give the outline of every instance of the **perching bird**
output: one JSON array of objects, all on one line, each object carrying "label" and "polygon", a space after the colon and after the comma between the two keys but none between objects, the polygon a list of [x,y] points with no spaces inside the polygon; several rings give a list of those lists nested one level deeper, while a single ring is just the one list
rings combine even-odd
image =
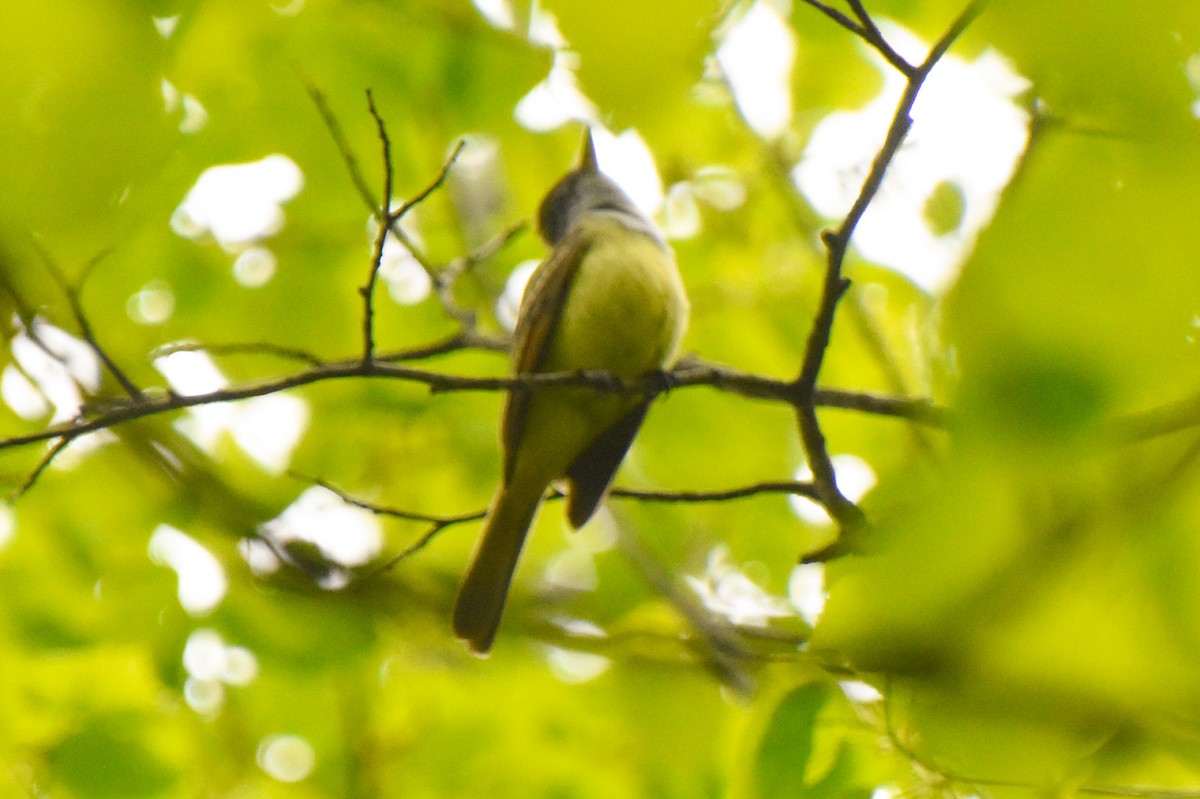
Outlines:
[{"label": "perching bird", "polygon": [[[688,303],[672,250],[619,186],[599,171],[590,131],[586,135],[580,164],[553,187],[540,206],[537,227],[552,251],[530,278],[520,309],[514,337],[513,368],[514,374],[601,371],[629,381],[669,367],[674,361],[687,323]],[[636,394],[598,391],[588,386],[510,390],[504,411],[501,434],[504,453],[503,477],[457,599],[453,619],[454,632],[476,653],[486,654],[492,646],[522,545],[549,485],[565,479],[567,517],[573,528],[583,526],[606,496],[615,474],[647,412],[651,400]]]}]

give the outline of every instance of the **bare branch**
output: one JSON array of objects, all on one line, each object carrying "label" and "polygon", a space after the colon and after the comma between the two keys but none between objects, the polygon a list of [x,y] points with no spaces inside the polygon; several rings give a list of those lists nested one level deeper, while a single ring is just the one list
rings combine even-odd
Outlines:
[{"label": "bare branch", "polygon": [[357,192],[370,210],[375,211],[375,201],[368,183],[365,178],[357,159],[336,117],[323,94],[310,80],[302,79],[306,90],[322,121],[334,142]]},{"label": "bare branch", "polygon": [[[341,156],[357,192],[372,215],[381,225],[380,236],[387,229],[405,247],[438,289],[438,296],[447,314],[464,326],[473,326],[473,315],[457,307],[452,300],[450,289],[439,276],[443,270],[426,256],[399,224],[403,217],[444,182],[450,168],[461,152],[466,142],[458,142],[437,178],[411,200],[404,203],[394,212],[390,210],[390,196],[381,211],[349,143],[340,125],[322,93],[310,81],[305,81],[306,89]],[[370,101],[371,109],[381,139],[384,143],[386,172],[390,175],[392,171],[390,164],[390,145],[381,120]],[[382,250],[378,239],[373,252],[376,262]],[[372,274],[378,271],[377,265]]]},{"label": "bare branch", "polygon": [[475,265],[492,257],[502,250],[529,227],[526,221],[522,220],[511,225],[492,238],[482,243],[467,255],[452,262],[447,268],[456,270],[459,275],[468,271]]},{"label": "bare branch", "polygon": [[366,93],[369,111],[375,123],[381,148],[381,158],[384,172],[381,201],[374,213],[381,220],[373,248],[370,271],[367,282],[360,290],[364,305],[363,318],[363,348],[362,359],[365,364],[374,358],[374,292],[380,270],[391,218],[390,206],[393,189],[393,167],[390,141],[384,121],[377,110],[370,89]]},{"label": "bare branch", "polygon": [[380,354],[375,359],[380,362],[409,362],[423,360],[455,352],[471,350],[478,350],[501,353],[507,353],[511,347],[508,339],[484,334],[472,329],[463,329],[441,340],[423,346]]},{"label": "bare branch", "polygon": [[[877,194],[888,170],[912,125],[911,112],[926,78],[954,41],[982,9],[983,3],[977,0],[965,9],[933,47],[921,65],[915,68],[899,67],[906,77],[907,85],[894,114],[883,144],[876,156],[859,194],[836,231],[824,231],[822,240],[826,248],[826,268],[819,302],[806,342],[801,367],[795,383],[801,401],[797,406],[797,417],[801,438],[821,501],[846,533],[861,530],[866,520],[860,510],[840,491],[814,405],[809,399],[815,394],[817,381],[830,341],[838,305],[851,284],[843,275],[843,265],[850,241],[866,210]],[[868,42],[877,30],[862,4],[851,0],[851,6],[860,21],[861,34]]]},{"label": "bare branch", "polygon": [[911,78],[914,72],[914,67],[895,51],[887,41],[860,0],[846,0],[861,24],[861,37],[878,52],[895,68],[905,76]]},{"label": "bare branch", "polygon": [[1200,393],[1193,396],[1158,407],[1117,417],[1108,424],[1108,436],[1113,443],[1121,445],[1135,443],[1170,434],[1200,427]]},{"label": "bare branch", "polygon": [[443,164],[436,178],[410,200],[404,202],[394,211],[389,211],[382,221],[382,229],[391,233],[428,275],[434,287],[440,303],[447,314],[465,328],[473,328],[475,323],[474,314],[470,311],[459,307],[453,296],[453,283],[459,274],[448,267],[440,267],[430,260],[402,227],[401,222],[408,213],[444,184],[450,170],[461,154],[466,144],[465,140],[459,140]]},{"label": "bare branch", "polygon": [[796,383],[744,372],[728,367],[696,359],[690,359],[678,365],[665,377],[670,387],[707,386],[749,398],[777,401],[799,406],[811,401],[814,406],[858,411],[870,414],[906,419],[934,428],[943,428],[949,425],[950,412],[926,399],[912,399],[873,393],[829,388],[816,389],[808,399],[798,392]]},{"label": "bare branch", "polygon": [[334,494],[345,503],[351,506],[365,510],[377,515],[395,518],[406,521],[424,522],[440,526],[445,526],[479,520],[486,515],[485,511],[473,512],[464,514],[445,516],[413,512],[382,506],[357,498],[332,484],[320,478],[308,476],[298,472],[291,472],[292,476],[320,487]]},{"label": "bare branch", "polygon": [[849,0],[849,4],[860,22],[858,22],[839,11],[817,0],[801,0],[807,5],[815,9],[831,19],[843,28],[862,39],[865,43],[878,52],[895,68],[907,77],[913,73],[914,67],[909,63],[892,48],[860,2]]},{"label": "bare branch", "polygon": [[681,580],[661,563],[642,543],[635,531],[629,526],[619,525],[617,541],[619,550],[652,588],[670,603],[698,634],[698,639],[689,647],[702,664],[720,680],[744,696],[751,695],[755,682],[744,666],[750,659],[749,652],[732,624],[709,610],[694,592],[686,589]]},{"label": "bare branch", "polygon": [[53,258],[37,239],[33,237],[33,245],[48,272],[60,288],[67,300],[80,335],[107,370],[130,397],[139,397],[142,391],[129,379],[99,342],[83,308],[80,296],[83,284],[94,268],[109,254],[110,250],[102,251],[92,258],[85,266],[78,286],[71,285]]},{"label": "bare branch", "polygon": [[857,411],[870,414],[909,420],[931,428],[946,428],[950,425],[951,413],[946,409],[937,405],[926,399],[912,399],[861,392],[856,392],[833,389],[818,389],[813,395],[813,404],[817,407],[835,408]]},{"label": "bare branch", "polygon": [[800,495],[816,499],[816,490],[810,482],[785,481],[787,482],[765,482],[732,489],[712,491],[654,491],[616,487],[609,493],[613,498],[630,499],[652,502],[677,503],[698,503],[723,502],[768,494]]},{"label": "bare branch", "polygon": [[322,367],[327,362],[315,354],[299,348],[263,342],[231,343],[218,343],[212,344],[192,341],[190,342],[177,342],[155,348],[149,355],[151,360],[181,352],[204,352],[214,356],[241,355],[267,355],[290,361],[300,362],[316,368]]},{"label": "bare branch", "polygon": [[[531,373],[509,377],[480,377],[456,375],[376,360],[365,364],[358,359],[322,363],[319,367],[199,394],[181,395],[169,392],[143,393],[138,399],[110,400],[94,405],[69,422],[0,440],[0,452],[63,436],[70,438],[144,418],[199,406],[240,401],[326,381],[360,378],[387,378],[426,385],[432,392],[532,390],[568,386],[588,387],[598,391],[653,395],[663,390],[663,375],[652,375],[640,381],[623,381],[605,372],[579,372]],[[665,376],[670,387],[706,386],[763,399],[769,399],[796,405],[801,402],[792,383],[710,366],[700,368],[684,367]],[[936,428],[946,424],[946,412],[924,400],[914,400],[823,388],[807,400],[815,404],[916,421]]]},{"label": "bare branch", "polygon": [[399,222],[413,208],[425,201],[431,194],[442,186],[446,180],[450,170],[461,154],[466,145],[466,140],[458,140],[435,179],[410,200],[406,201],[396,210],[389,213],[387,221],[390,225]]},{"label": "bare branch", "polygon": [[365,510],[377,515],[395,518],[406,521],[424,522],[431,526],[415,541],[407,547],[381,564],[369,570],[362,579],[371,579],[393,568],[401,562],[422,550],[442,532],[452,526],[481,520],[486,517],[486,510],[454,515],[443,516],[413,512],[377,505],[355,497],[330,483],[319,478],[307,476],[297,472],[290,472],[293,477],[320,487],[334,494],[347,505]]},{"label": "bare branch", "polygon": [[[178,352],[204,352],[215,356],[246,355],[267,355],[304,364],[317,369],[334,363],[307,350],[265,342],[227,343],[178,342],[156,348],[150,354],[151,360]],[[375,355],[375,362],[409,362],[423,360],[459,351],[476,350],[495,352],[508,352],[509,340],[471,330],[461,330],[429,344],[408,349],[382,352]]]},{"label": "bare branch", "polygon": [[474,328],[474,319],[472,315],[458,309],[453,297],[453,288],[457,281],[476,266],[494,255],[505,247],[529,226],[524,220],[512,225],[464,256],[454,260],[440,270],[435,281],[435,287],[443,307],[466,327]]},{"label": "bare branch", "polygon": [[[415,541],[368,573],[368,579],[390,569],[421,551],[448,528],[485,519],[488,513],[486,509],[451,515],[428,514],[383,506],[355,497],[325,480],[293,472],[292,476],[321,487],[333,493],[348,505],[369,511],[374,514],[406,521],[426,523],[430,526]],[[723,502],[767,494],[802,495],[816,498],[812,485],[806,482],[787,481],[760,483],[727,490],[711,491],[653,491],[615,487],[610,494],[613,498],[632,499],[649,502],[690,503]],[[565,496],[556,490],[547,496],[548,501],[562,500]]]},{"label": "bare branch", "polygon": [[[948,785],[967,787],[972,794],[979,792],[979,788],[1015,788],[1033,792],[1040,790],[1043,786],[1027,781],[971,776],[958,773],[932,761],[929,757],[916,750],[896,729],[890,700],[884,700],[883,733],[896,751],[935,779]],[[1131,799],[1200,799],[1200,789],[1177,789],[1142,786],[1092,785],[1083,784],[1070,787],[1072,792],[1086,795],[1110,797],[1127,797]]]},{"label": "bare branch", "polygon": [[7,500],[11,504],[26,494],[34,485],[40,477],[48,468],[56,457],[64,451],[73,439],[63,437],[56,441],[47,451],[39,462],[18,487],[9,493]]},{"label": "bare branch", "polygon": [[984,11],[990,0],[972,0],[964,9],[931,50],[923,63],[918,68],[920,79],[924,79],[971,23]]},{"label": "bare branch", "polygon": [[854,34],[861,37],[865,34],[864,29],[857,23],[843,13],[817,0],[801,0],[807,5],[817,10],[831,19],[839,25]]},{"label": "bare branch", "polygon": [[434,191],[442,186],[447,178],[450,170],[461,154],[466,145],[466,140],[460,140],[444,162],[441,170],[434,180],[411,200],[405,203],[388,217],[388,226],[394,235],[428,274],[433,284],[440,303],[447,314],[465,328],[473,329],[475,325],[475,317],[473,312],[459,307],[453,295],[454,283],[463,270],[450,267],[439,268],[430,262],[411,238],[402,228],[400,222],[409,211],[424,200]]}]

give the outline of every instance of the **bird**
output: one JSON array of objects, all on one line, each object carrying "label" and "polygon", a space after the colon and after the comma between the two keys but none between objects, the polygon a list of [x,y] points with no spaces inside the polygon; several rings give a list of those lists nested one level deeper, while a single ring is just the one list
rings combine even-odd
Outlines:
[{"label": "bird", "polygon": [[[519,310],[513,338],[512,372],[517,377],[538,373],[603,372],[627,382],[666,370],[675,363],[688,322],[689,304],[673,251],[653,223],[612,179],[599,170],[591,128],[585,132],[580,162],[553,186],[540,204],[536,227],[551,251],[530,276]],[[587,385],[534,388],[516,386],[507,393],[501,424],[502,477],[456,599],[453,615],[453,632],[477,655],[486,656],[492,647],[523,544],[549,487],[562,484],[566,499],[566,519],[573,528],[584,526],[607,495],[614,477],[649,409],[651,397],[629,392],[603,392]]]}]

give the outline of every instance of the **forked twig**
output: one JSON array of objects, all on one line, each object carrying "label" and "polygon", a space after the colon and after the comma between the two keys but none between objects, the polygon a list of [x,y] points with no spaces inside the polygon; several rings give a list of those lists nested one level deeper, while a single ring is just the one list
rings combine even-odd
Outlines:
[{"label": "forked twig", "polygon": [[[875,157],[858,196],[837,229],[825,231],[821,237],[826,249],[826,265],[819,302],[807,338],[800,370],[794,384],[798,396],[797,417],[802,442],[821,502],[847,535],[853,536],[865,526],[866,520],[860,509],[839,490],[823,432],[812,401],[820,371],[829,346],[838,305],[851,284],[843,274],[843,266],[851,238],[867,209],[876,196],[889,169],[912,125],[911,112],[927,77],[952,44],[982,10],[985,0],[976,0],[967,6],[930,50],[924,61],[918,66],[896,65],[906,79],[906,88],[894,113],[883,145]],[[878,35],[878,30],[860,2],[852,2],[851,6],[860,21],[847,26],[871,44]]]}]

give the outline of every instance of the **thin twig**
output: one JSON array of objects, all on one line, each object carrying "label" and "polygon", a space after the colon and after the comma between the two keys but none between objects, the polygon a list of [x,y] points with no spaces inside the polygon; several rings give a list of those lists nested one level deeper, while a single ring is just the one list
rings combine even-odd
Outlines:
[{"label": "thin twig", "polygon": [[[470,328],[474,328],[474,317],[457,308],[452,292],[453,287],[462,276],[470,271],[478,264],[494,256],[528,228],[528,223],[523,220],[510,226],[462,257],[456,258],[439,271],[435,284],[439,299],[443,306],[451,315],[455,315],[464,326]],[[463,314],[459,318],[456,314]]]},{"label": "thin twig", "polygon": [[[921,769],[947,785],[969,786],[972,793],[977,793],[979,788],[1018,788],[1043,793],[1048,786],[1025,781],[962,775],[933,762],[904,740],[894,724],[890,700],[885,700],[883,717],[884,733],[892,747],[902,756]],[[1086,785],[1071,786],[1070,792],[1088,795],[1112,797],[1129,797],[1133,799],[1200,799],[1200,789],[1173,789],[1143,786]]]},{"label": "thin twig", "polygon": [[423,251],[402,228],[399,223],[403,217],[443,183],[450,168],[465,145],[465,141],[458,142],[449,159],[445,162],[441,173],[434,182],[393,212],[386,205],[381,214],[375,198],[341,127],[323,95],[311,82],[305,81],[306,89],[335,145],[350,175],[354,187],[367,208],[383,229],[388,230],[408,251],[438,289],[438,297],[447,313],[461,324],[473,324],[473,316],[447,300],[450,296],[450,291],[439,278],[442,269],[427,257]]},{"label": "thin twig", "polygon": [[434,180],[411,199],[405,202],[396,210],[389,213],[387,221],[391,224],[399,223],[410,210],[423,202],[435,191],[445,183],[451,169],[460,156],[466,145],[466,140],[459,140],[443,163],[441,170]]},{"label": "thin twig", "polygon": [[327,481],[317,477],[308,476],[298,472],[290,472],[291,476],[324,489],[334,494],[347,505],[369,511],[376,515],[391,517],[406,521],[422,522],[445,526],[479,520],[486,516],[486,511],[446,516],[414,512],[378,505],[356,497]]},{"label": "thin twig", "polygon": [[498,234],[478,246],[465,256],[455,259],[447,268],[456,270],[459,275],[468,271],[475,265],[489,259],[505,248],[519,235],[526,231],[529,226],[527,221],[521,220],[509,226]]},{"label": "thin twig", "polygon": [[964,9],[934,46],[925,60],[918,69],[921,81],[928,75],[953,44],[983,11],[991,0],[972,0]]},{"label": "thin twig", "polygon": [[112,250],[106,249],[94,256],[85,266],[78,287],[70,284],[54,259],[35,237],[33,245],[47,271],[58,285],[67,300],[81,337],[113,377],[130,397],[135,398],[141,395],[141,391],[116,363],[99,341],[83,308],[80,296],[83,284],[90,273]]},{"label": "thin twig", "polygon": [[341,157],[353,184],[357,192],[371,210],[375,212],[375,201],[370,187],[364,176],[357,159],[336,117],[323,94],[311,81],[303,80],[306,91],[317,110]]},{"label": "thin twig", "polygon": [[373,509],[379,514],[409,520],[425,521],[430,524],[429,528],[411,544],[369,572],[368,579],[389,570],[421,551],[445,530],[458,525],[483,520],[488,515],[485,510],[444,517],[425,516],[392,508]]},{"label": "thin twig", "polygon": [[[66,297],[80,336],[133,402],[143,398],[143,393],[122,370],[99,342],[88,317],[83,308],[80,295],[83,285],[96,266],[109,254],[110,250],[103,250],[87,262],[81,272],[78,286],[71,285],[55,260],[38,239],[32,238],[32,244],[47,271]],[[48,437],[54,442],[38,463],[25,478],[7,497],[8,502],[14,502],[30,490],[55,460],[78,436],[65,434],[61,437]],[[35,316],[30,318],[26,334],[50,357],[62,362],[63,356],[50,348],[37,333],[36,328],[42,322]]]},{"label": "thin twig", "polygon": [[860,2],[849,2],[861,24],[843,13],[817,0],[801,0],[807,5],[820,12],[851,33],[860,38],[867,44],[881,54],[893,67],[906,76],[910,76],[915,68],[892,48]]},{"label": "thin twig", "polygon": [[[328,490],[348,505],[379,515],[406,521],[426,523],[430,527],[411,544],[369,572],[368,578],[393,568],[422,550],[448,528],[485,519],[488,511],[483,510],[451,515],[428,514],[383,506],[358,498],[322,479],[292,472],[292,476]],[[653,491],[616,487],[610,493],[611,497],[654,502],[687,503],[722,502],[767,494],[801,495],[815,497],[812,485],[806,482],[786,481],[760,483],[732,489],[713,491]],[[551,501],[562,500],[564,495],[555,490],[546,498]]]},{"label": "thin twig", "polygon": [[159,358],[182,352],[202,352],[219,357],[233,355],[267,355],[290,361],[300,362],[315,368],[323,367],[327,362],[314,353],[299,348],[265,342],[225,343],[207,343],[192,341],[188,342],[177,342],[161,346],[152,350],[149,357],[152,361]]},{"label": "thin twig", "polygon": [[914,66],[901,56],[888,42],[860,0],[846,0],[861,24],[860,36],[895,68],[905,76],[911,78],[914,73]]},{"label": "thin twig", "polygon": [[401,223],[404,216],[444,184],[453,165],[457,161],[466,145],[466,140],[459,140],[445,161],[437,177],[414,197],[387,216],[387,227],[426,272],[434,286],[438,299],[446,313],[467,329],[474,329],[475,319],[473,312],[459,307],[453,295],[454,282],[462,271],[447,267],[439,268],[431,263],[403,229]]},{"label": "thin twig", "polygon": [[857,23],[843,13],[817,0],[801,0],[807,5],[817,10],[834,21],[840,26],[854,34],[861,37],[865,35],[864,29]]},{"label": "thin twig", "polygon": [[506,338],[484,334],[472,329],[462,329],[457,332],[427,345],[383,353],[376,356],[376,361],[394,363],[420,361],[452,353],[473,350],[502,353],[507,353],[510,348],[510,341]]},{"label": "thin twig", "polygon": [[41,476],[49,467],[54,459],[64,451],[73,439],[63,437],[54,442],[31,472],[25,478],[19,486],[9,493],[7,500],[11,504],[16,501],[30,490]]},{"label": "thin twig", "polygon": [[368,573],[367,580],[394,568],[402,562],[420,552],[447,528],[460,522],[478,521],[486,517],[486,511],[445,521],[432,523],[429,529],[408,546]]},{"label": "thin twig", "polygon": [[[333,363],[307,350],[267,342],[215,343],[192,342],[178,342],[158,347],[151,352],[151,360],[180,352],[204,352],[217,357],[235,355],[267,355],[304,364],[319,369]],[[424,360],[451,353],[472,350],[495,352],[507,352],[510,346],[508,339],[465,329],[428,344],[403,350],[376,352],[376,362],[408,362]]]},{"label": "thin twig", "polygon": [[789,481],[765,482],[731,489],[708,491],[668,491],[633,489],[616,487],[611,490],[610,496],[615,498],[668,503],[696,503],[721,502],[758,496],[764,494],[781,494],[816,498],[816,491],[811,482]]},{"label": "thin twig", "polygon": [[[381,220],[381,231],[390,233],[409,253],[427,275],[434,286],[438,299],[446,313],[463,327],[469,329],[474,327],[474,314],[470,311],[459,307],[453,297],[453,284],[459,272],[448,267],[440,267],[431,261],[402,226],[402,219],[444,184],[453,165],[457,161],[466,145],[465,140],[459,140],[444,162],[437,176],[411,199],[404,202],[394,211],[389,210]],[[387,136],[381,129],[380,136]]]},{"label": "thin twig", "polygon": [[486,517],[486,510],[454,515],[443,516],[413,512],[374,504],[358,498],[322,479],[292,472],[293,477],[320,487],[336,495],[340,500],[348,505],[368,511],[376,515],[426,523],[431,526],[418,539],[400,552],[366,573],[364,579],[370,579],[393,568],[401,562],[422,550],[442,532],[452,526],[481,520]]},{"label": "thin twig", "polygon": [[[636,489],[617,486],[610,491],[610,496],[614,498],[666,503],[694,504],[724,502],[769,494],[778,494],[816,497],[812,483],[800,481],[776,481],[758,483],[731,489],[703,491],[671,491]],[[369,511],[377,515],[408,521],[428,523],[439,529],[459,524],[482,520],[486,517],[486,510],[450,515],[427,514],[383,506],[356,497],[322,479],[292,472],[294,477],[310,482],[333,493],[348,505]],[[565,498],[561,492],[555,490],[547,498],[550,502]]]},{"label": "thin twig", "polygon": [[381,148],[381,159],[384,173],[381,200],[375,214],[381,220],[374,245],[367,283],[359,290],[364,303],[363,320],[363,348],[362,359],[364,363],[368,363],[374,358],[374,293],[382,263],[383,255],[391,219],[390,209],[393,186],[393,167],[390,142],[385,123],[375,105],[372,93],[368,88],[366,94],[369,111],[375,123]]},{"label": "thin twig", "polygon": [[[859,194],[837,230],[827,230],[821,235],[827,251],[826,267],[818,306],[807,337],[801,367],[794,385],[801,401],[797,406],[797,418],[802,442],[821,502],[842,527],[843,533],[851,535],[863,528],[865,516],[839,489],[825,439],[811,398],[815,394],[817,380],[829,346],[838,305],[851,284],[843,275],[843,266],[851,238],[867,209],[875,197],[912,124],[912,109],[928,75],[955,40],[982,9],[983,3],[977,0],[967,7],[932,48],[924,61],[916,68],[896,66],[906,77],[907,85],[894,114],[883,144],[876,156]],[[850,2],[861,23],[862,34],[869,42],[874,25],[861,3]]]},{"label": "thin twig", "polygon": [[1117,417],[1108,424],[1108,436],[1114,444],[1124,445],[1140,442],[1194,428],[1200,426],[1200,393],[1196,395],[1158,407]]}]

